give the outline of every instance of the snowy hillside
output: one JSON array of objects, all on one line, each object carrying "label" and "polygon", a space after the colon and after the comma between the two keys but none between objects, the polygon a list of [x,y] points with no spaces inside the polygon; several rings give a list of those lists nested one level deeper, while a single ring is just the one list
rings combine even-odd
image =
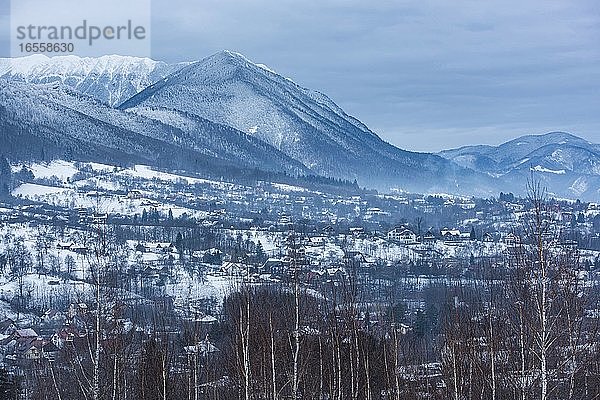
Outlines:
[{"label": "snowy hillside", "polygon": [[0,134],[13,160],[45,159],[60,158],[106,162],[141,162],[192,170],[215,169],[227,166],[239,168],[257,168],[267,171],[283,171],[295,174],[306,170],[304,166],[261,141],[250,137],[229,127],[218,125],[199,118],[192,119],[188,127],[172,126],[141,115],[119,111],[87,96],[59,84],[33,85],[20,82],[0,82],[0,124],[3,128]]}]

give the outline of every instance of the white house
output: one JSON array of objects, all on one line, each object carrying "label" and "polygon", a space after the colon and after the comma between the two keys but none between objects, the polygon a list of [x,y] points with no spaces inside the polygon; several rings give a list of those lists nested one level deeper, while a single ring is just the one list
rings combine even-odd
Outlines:
[{"label": "white house", "polygon": [[409,229],[402,227],[397,227],[388,232],[387,236],[388,240],[389,240],[404,244],[416,244],[418,241],[417,235]]}]

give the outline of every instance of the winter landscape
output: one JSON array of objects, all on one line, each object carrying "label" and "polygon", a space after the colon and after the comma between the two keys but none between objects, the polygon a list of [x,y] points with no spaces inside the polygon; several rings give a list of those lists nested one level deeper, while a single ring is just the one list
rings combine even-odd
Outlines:
[{"label": "winter landscape", "polygon": [[476,145],[432,153],[410,152],[387,143],[324,94],[301,86],[236,52],[222,51],[196,62],[169,64],[142,58],[115,56],[93,58],[32,56],[0,60],[0,397],[8,399],[589,399],[600,397],[600,374],[598,285],[600,276],[600,145],[564,132],[522,136],[498,146]]}]

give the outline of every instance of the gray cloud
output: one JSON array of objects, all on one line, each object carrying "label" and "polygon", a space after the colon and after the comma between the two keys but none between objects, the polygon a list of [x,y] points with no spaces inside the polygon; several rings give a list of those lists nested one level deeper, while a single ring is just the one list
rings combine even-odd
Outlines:
[{"label": "gray cloud", "polygon": [[[155,0],[154,56],[170,59],[198,58],[224,48],[240,51],[255,61],[264,63],[301,84],[325,92],[349,112],[362,120],[385,139],[404,148],[423,150],[433,150],[472,143],[497,143],[525,133],[543,133],[550,130],[566,130],[598,142],[600,75],[597,66],[600,59],[600,15],[597,1],[469,1],[449,2],[440,0],[416,2],[400,1],[367,2],[363,1],[242,1],[220,0],[196,2],[192,5],[181,0],[170,2]],[[157,38],[157,32],[165,32]]]}]

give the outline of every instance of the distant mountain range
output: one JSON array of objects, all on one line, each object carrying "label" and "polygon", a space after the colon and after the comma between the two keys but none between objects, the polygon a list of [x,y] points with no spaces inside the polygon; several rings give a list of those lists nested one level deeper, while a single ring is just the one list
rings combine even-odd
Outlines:
[{"label": "distant mountain range", "polygon": [[461,166],[485,173],[501,180],[508,187],[513,187],[516,191],[534,172],[536,178],[541,180],[550,193],[560,196],[597,199],[600,195],[600,145],[592,143],[571,134],[562,132],[554,132],[542,135],[533,135],[523,136],[505,143],[498,146],[468,146],[440,152],[439,155],[453,161]]},{"label": "distant mountain range", "polygon": [[81,58],[73,55],[52,57],[39,54],[20,58],[8,58],[0,59],[0,77],[12,80],[38,84],[51,83],[61,83],[73,88],[81,93],[89,95],[111,106],[117,106],[151,84],[176,71],[188,63],[170,64],[145,58],[110,55],[94,58],[89,57]]},{"label": "distant mountain range", "polygon": [[24,158],[56,157],[115,162],[142,162],[193,171],[230,168],[253,169],[299,175],[311,174],[355,180],[362,186],[386,191],[394,188],[416,192],[440,192],[486,196],[502,191],[523,192],[525,178],[533,169],[545,181],[552,192],[559,196],[597,199],[600,175],[599,147],[571,135],[560,133],[520,138],[499,146],[471,146],[433,154],[405,151],[383,141],[358,119],[348,115],[324,94],[304,88],[262,65],[253,63],[238,53],[223,51],[197,62],[169,64],[143,58],[112,56],[94,58],[33,56],[14,59],[0,59],[0,138],[11,157]]}]

